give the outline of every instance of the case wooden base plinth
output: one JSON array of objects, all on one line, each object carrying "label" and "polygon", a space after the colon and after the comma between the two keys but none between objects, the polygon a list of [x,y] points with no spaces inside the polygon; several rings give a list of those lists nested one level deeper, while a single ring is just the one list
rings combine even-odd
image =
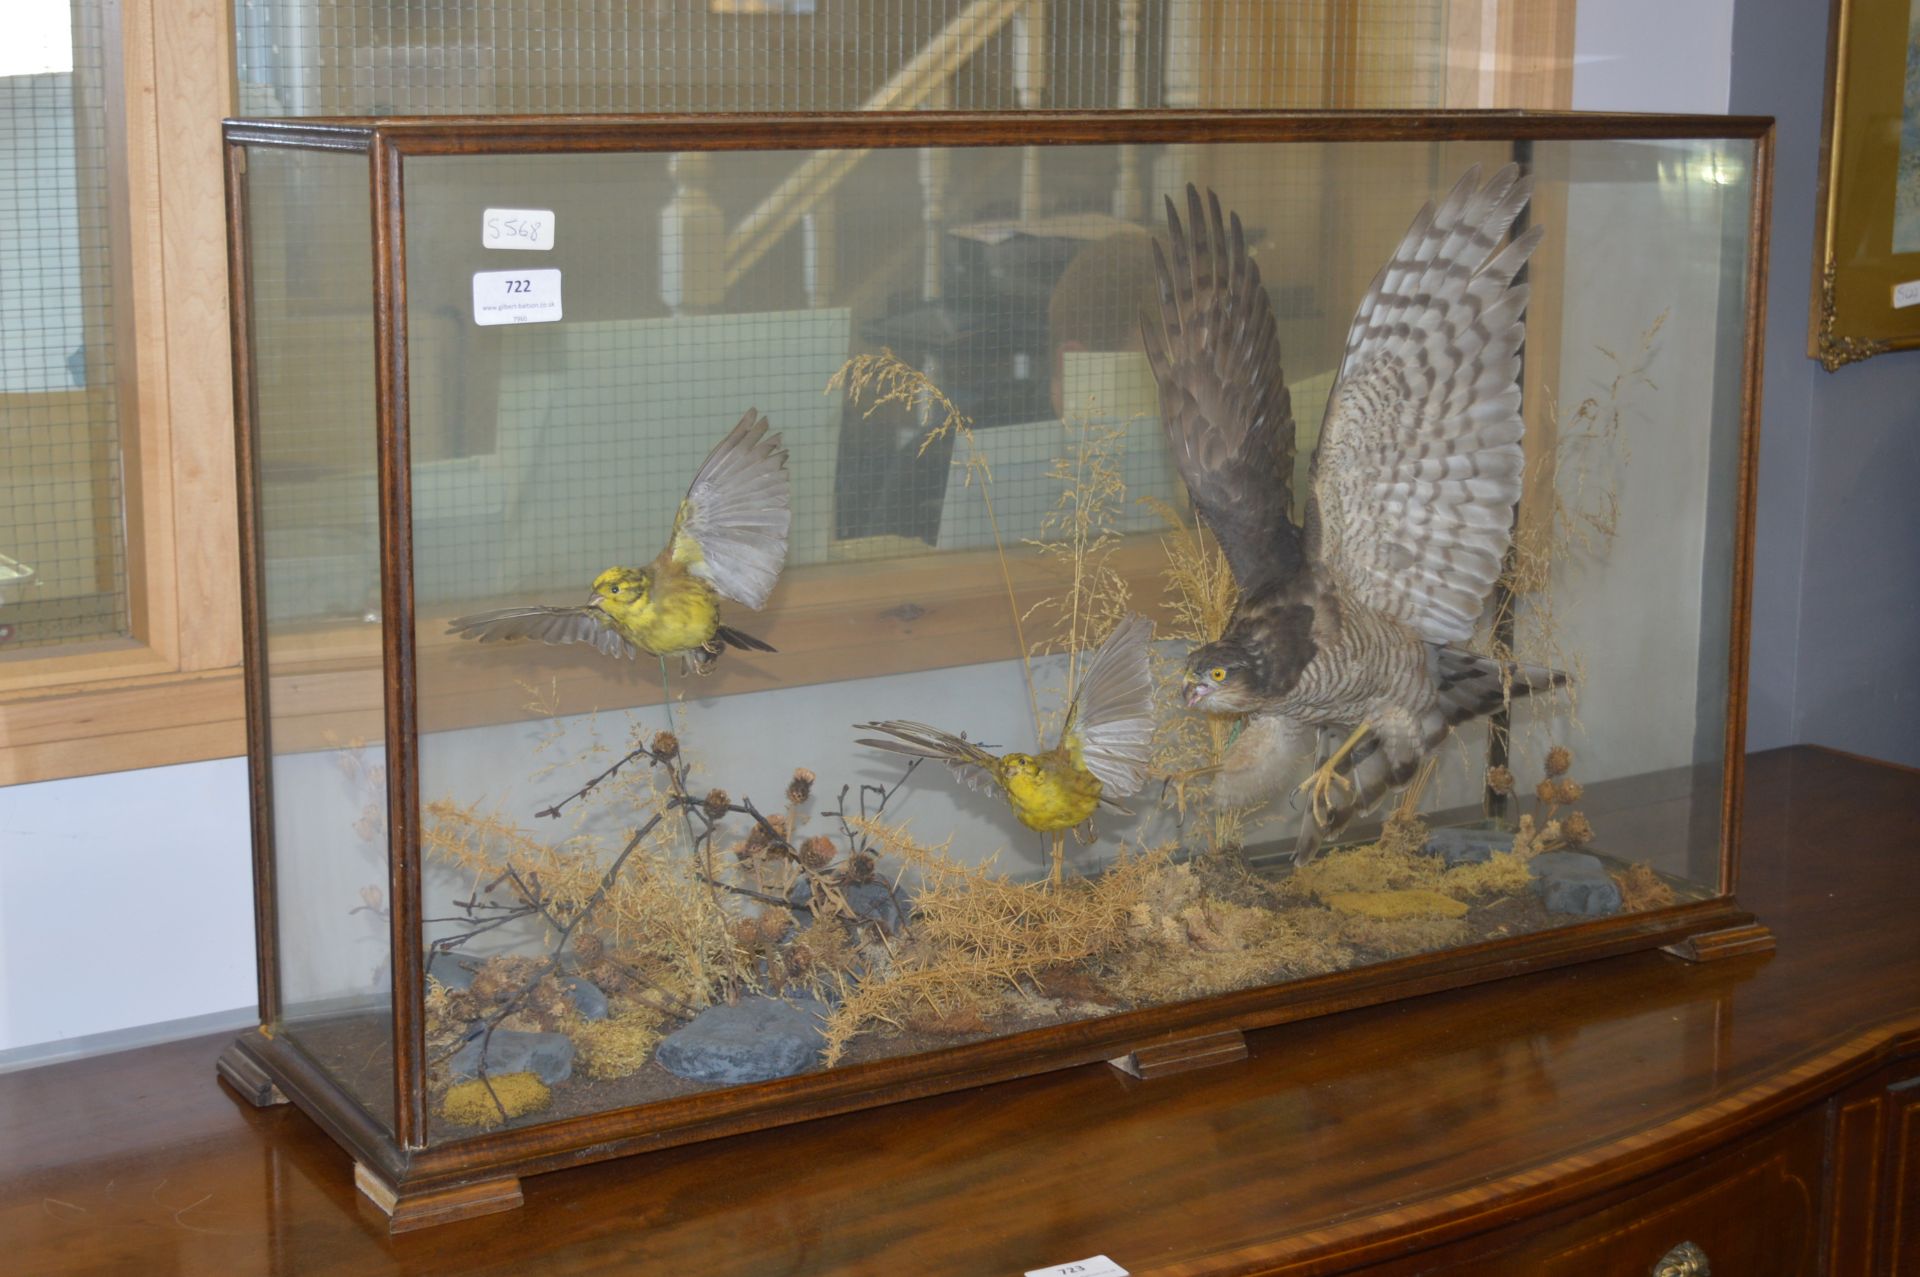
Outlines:
[{"label": "case wooden base plinth", "polygon": [[1702,933],[1663,947],[1663,951],[1690,962],[1705,962],[1748,955],[1770,953],[1775,949],[1775,938],[1768,928],[1756,922]]},{"label": "case wooden base plinth", "polygon": [[386,1216],[389,1231],[395,1234],[519,1208],[524,1203],[519,1177],[509,1176],[413,1190],[396,1189],[362,1163],[355,1163],[355,1183],[360,1193]]},{"label": "case wooden base plinth", "polygon": [[1245,1060],[1249,1056],[1244,1034],[1235,1029],[1222,1032],[1187,1037],[1142,1047],[1107,1062],[1112,1066],[1138,1079],[1148,1080],[1203,1068]]},{"label": "case wooden base plinth", "polygon": [[288,1098],[252,1057],[242,1052],[238,1043],[228,1045],[216,1062],[217,1072],[241,1097],[256,1107],[267,1107],[289,1103]]}]

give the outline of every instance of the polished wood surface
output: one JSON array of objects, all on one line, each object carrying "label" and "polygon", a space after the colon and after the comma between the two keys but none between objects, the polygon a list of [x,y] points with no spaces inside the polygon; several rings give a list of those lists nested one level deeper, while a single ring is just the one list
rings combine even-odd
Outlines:
[{"label": "polished wood surface", "polygon": [[[1920,1135],[1920,1089],[1885,1083],[1920,1076],[1919,774],[1801,748],[1752,759],[1742,896],[1773,925],[1778,951],[1697,964],[1645,952],[1247,1034],[1248,1060],[1143,1082],[1100,1064],[524,1180],[523,1208],[389,1239],[384,1216],[354,1190],[352,1160],[292,1106],[255,1109],[213,1078],[222,1039],[209,1038],[0,1077],[0,1235],[18,1272],[59,1273],[1010,1273],[1105,1253],[1136,1274],[1342,1272],[1644,1272],[1696,1222],[1724,1230],[1698,1245],[1748,1246],[1726,1214],[1825,1246],[1836,1221],[1825,1192],[1800,1202],[1843,1105],[1884,1092],[1850,1130],[1877,1130],[1887,1150]],[[1891,1255],[1914,1248],[1920,1166],[1853,1149],[1850,1162],[1881,1186],[1871,1217]],[[1751,1269],[1735,1249],[1715,1271],[1797,1274],[1800,1252],[1783,1245]],[[1646,1255],[1638,1270],[1595,1258],[1594,1228],[1604,1225],[1607,1245]]]}]

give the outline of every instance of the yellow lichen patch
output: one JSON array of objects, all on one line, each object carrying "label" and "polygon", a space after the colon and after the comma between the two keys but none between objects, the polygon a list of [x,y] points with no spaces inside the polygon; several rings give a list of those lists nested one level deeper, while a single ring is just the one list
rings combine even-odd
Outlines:
[{"label": "yellow lichen patch", "polygon": [[1334,850],[1307,864],[1297,867],[1281,888],[1289,895],[1324,900],[1333,894],[1439,888],[1445,868],[1441,859],[1375,843]]},{"label": "yellow lichen patch", "polygon": [[660,1012],[641,1003],[622,1000],[615,1003],[611,1017],[601,1020],[590,1020],[575,1015],[562,1027],[577,1049],[573,1063],[578,1071],[592,1078],[607,1080],[628,1076],[645,1065],[662,1036]]},{"label": "yellow lichen patch", "polygon": [[[1531,880],[1527,862],[1533,852],[1531,826],[1523,816],[1514,852],[1497,852],[1484,862],[1448,868],[1441,857],[1424,852],[1429,832],[1422,821],[1396,815],[1384,827],[1378,842],[1329,851],[1314,862],[1296,868],[1280,889],[1286,896],[1332,904],[1333,897],[1408,892],[1418,892],[1445,897],[1462,904],[1489,897],[1517,895],[1528,888]],[[1429,918],[1456,917],[1466,911],[1460,910],[1418,915]]]},{"label": "yellow lichen patch", "polygon": [[1532,881],[1527,858],[1512,852],[1496,852],[1484,862],[1460,865],[1446,872],[1440,884],[1447,893],[1459,899],[1492,895],[1513,896],[1529,889]]},{"label": "yellow lichen patch", "polygon": [[1389,957],[1432,951],[1465,943],[1469,937],[1469,924],[1463,919],[1406,918],[1400,919],[1384,919],[1329,913],[1340,921],[1339,937],[1352,946]]},{"label": "yellow lichen patch", "polygon": [[1460,918],[1468,912],[1468,905],[1438,891],[1423,889],[1369,892],[1336,892],[1325,896],[1325,902],[1336,911],[1383,920],[1439,919]]},{"label": "yellow lichen patch", "polygon": [[491,1077],[484,1081],[477,1078],[452,1085],[441,1100],[439,1111],[441,1116],[456,1125],[489,1129],[502,1124],[502,1108],[507,1118],[515,1118],[545,1109],[550,1102],[551,1092],[535,1073],[521,1072]]}]

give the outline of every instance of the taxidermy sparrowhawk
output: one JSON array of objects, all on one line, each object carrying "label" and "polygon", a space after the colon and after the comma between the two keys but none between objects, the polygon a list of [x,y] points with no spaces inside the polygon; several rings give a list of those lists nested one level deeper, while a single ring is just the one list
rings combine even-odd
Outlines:
[{"label": "taxidermy sparrowhawk", "polygon": [[687,669],[705,673],[725,647],[772,652],[769,644],[720,622],[718,599],[725,596],[757,610],[764,605],[785,563],[791,518],[787,452],[777,434],[768,434],[768,421],[751,408],[705,459],[680,505],[667,546],[645,568],[611,567],[596,576],[586,602],[573,606],[521,606],[473,614],[450,621],[448,632],[483,641],[530,637],[550,644],[591,643],[607,656],[680,655]]},{"label": "taxidermy sparrowhawk", "polygon": [[1465,649],[1501,571],[1522,486],[1520,358],[1528,289],[1513,279],[1542,238],[1537,226],[1501,247],[1530,194],[1531,181],[1507,165],[1482,186],[1475,166],[1438,205],[1423,208],[1358,307],[1312,461],[1306,510],[1297,524],[1290,509],[1295,431],[1271,306],[1236,215],[1223,225],[1220,202],[1189,187],[1187,225],[1168,200],[1169,251],[1155,244],[1161,314],[1142,318],[1146,353],[1159,385],[1163,423],[1179,471],[1232,568],[1240,597],[1220,639],[1192,652],[1185,670],[1185,702],[1206,712],[1254,716],[1226,759],[1227,772],[1256,764],[1232,755],[1273,737],[1268,715],[1317,731],[1321,753],[1295,854],[1301,862],[1392,789],[1405,785],[1454,727],[1523,694],[1566,682],[1556,670],[1496,661]]}]

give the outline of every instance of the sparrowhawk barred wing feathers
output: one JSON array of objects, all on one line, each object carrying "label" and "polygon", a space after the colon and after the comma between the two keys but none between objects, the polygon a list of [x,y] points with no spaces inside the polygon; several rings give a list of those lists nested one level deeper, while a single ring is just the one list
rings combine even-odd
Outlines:
[{"label": "sparrowhawk barred wing feathers", "polygon": [[1528,289],[1512,282],[1544,231],[1537,226],[1502,249],[1499,245],[1531,194],[1531,181],[1510,164],[1480,187],[1478,167],[1470,168],[1438,207],[1425,206],[1359,306],[1312,465],[1305,552],[1329,571],[1343,597],[1392,617],[1431,643],[1461,642],[1470,636],[1501,569],[1523,478],[1521,396],[1517,381]]},{"label": "sparrowhawk barred wing feathers", "polygon": [[1143,347],[1160,389],[1162,421],[1177,468],[1201,514],[1218,539],[1243,595],[1300,570],[1300,536],[1290,511],[1295,430],[1272,308],[1237,215],[1224,223],[1219,199],[1210,193],[1204,210],[1198,189],[1188,185],[1188,225],[1184,227],[1171,198],[1166,202],[1171,255],[1153,244],[1161,314],[1142,317]]}]

